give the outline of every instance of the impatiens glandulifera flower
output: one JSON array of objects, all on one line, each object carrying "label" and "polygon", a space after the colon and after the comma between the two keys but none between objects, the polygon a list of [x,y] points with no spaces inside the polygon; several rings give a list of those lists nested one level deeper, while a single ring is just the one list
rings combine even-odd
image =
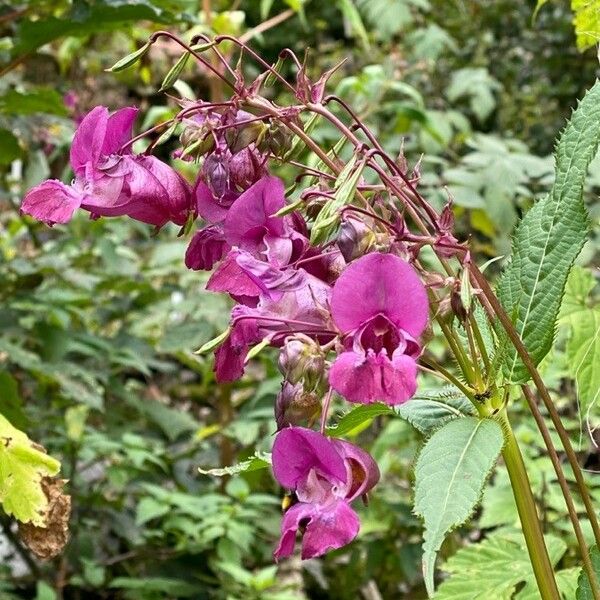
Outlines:
[{"label": "impatiens glandulifera flower", "polygon": [[343,334],[345,351],[337,357],[329,372],[329,384],[349,402],[368,403],[382,401],[391,405],[402,403],[411,398],[416,390],[417,365],[415,360],[421,351],[416,339],[426,327],[428,315],[428,302],[425,287],[412,267],[405,260],[390,254],[373,253],[364,256],[349,265],[335,284],[332,293],[331,306],[333,321]]},{"label": "impatiens glandulifera flower", "polygon": [[99,106],[86,115],[76,131],[71,149],[70,160],[75,176],[74,182],[68,186],[57,180],[48,180],[33,188],[26,196],[21,207],[22,212],[30,215],[50,225],[69,222],[77,208],[88,210],[93,217],[126,215],[137,220],[160,227],[169,221],[184,225],[192,208],[192,199],[190,187],[176,171],[152,156],[134,156],[129,149],[120,150],[131,137],[131,131],[138,109],[130,107],[121,109],[110,115],[107,108]]},{"label": "impatiens glandulifera flower", "polygon": [[302,532],[302,558],[307,559],[319,556],[350,543],[356,536],[360,527],[359,518],[350,505],[353,500],[368,493],[379,480],[379,469],[369,454],[358,447],[342,440],[328,438],[317,432],[299,427],[288,427],[279,432],[274,443],[272,457],[274,476],[281,485],[294,493],[298,501],[285,512],[281,527],[281,539],[274,553],[275,560],[292,555],[298,530]]},{"label": "impatiens glandulifera flower", "polygon": [[232,381],[237,379],[243,374],[245,360],[250,346],[266,339],[274,346],[281,346],[292,330],[328,340],[332,339],[333,333],[326,328],[327,308],[332,288],[322,281],[306,273],[303,285],[294,290],[283,293],[277,301],[263,296],[255,307],[239,305],[232,310],[231,331],[229,337],[215,352],[215,373],[218,382]]}]

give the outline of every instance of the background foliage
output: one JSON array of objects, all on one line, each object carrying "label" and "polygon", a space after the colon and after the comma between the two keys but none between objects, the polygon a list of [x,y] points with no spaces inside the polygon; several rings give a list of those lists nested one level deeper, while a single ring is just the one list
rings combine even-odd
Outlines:
[{"label": "background foliage", "polygon": [[[63,557],[40,564],[18,543],[11,520],[2,513],[0,593],[1,598],[204,598],[249,599],[326,598],[335,600],[426,597],[420,569],[423,523],[412,511],[410,483],[416,452],[428,430],[426,412],[401,415],[383,411],[342,418],[335,432],[359,438],[379,463],[383,478],[364,515],[359,540],[322,560],[274,565],[270,553],[278,533],[281,492],[258,460],[242,473],[226,478],[197,472],[238,464],[270,448],[274,426],[271,407],[279,386],[272,355],[265,351],[240,383],[216,387],[210,357],[191,353],[225,327],[229,307],[223,298],[203,291],[204,276],[185,270],[182,260],[186,242],[165,228],[156,239],[148,227],[125,220],[88,221],[83,215],[52,230],[21,217],[18,208],[24,191],[49,176],[68,180],[67,151],[77,119],[92,106],[135,104],[144,109],[139,128],[151,126],[173,112],[172,104],[155,90],[180,53],[168,44],[157,44],[134,68],[112,75],[103,70],[142,44],[152,31],[164,27],[188,36],[201,32],[244,34],[271,61],[287,45],[300,54],[309,46],[314,74],[348,59],[331,84],[371,124],[388,149],[405,152],[411,165],[420,158],[424,195],[441,204],[452,195],[460,232],[469,235],[480,262],[509,253],[511,233],[526,210],[550,189],[553,181],[552,145],[577,100],[593,84],[598,65],[594,50],[584,51],[579,25],[586,12],[575,1],[577,38],[568,2],[546,2],[531,21],[535,2],[502,1],[380,0],[199,2],[195,0],[34,0],[0,3],[0,204],[0,414],[59,459],[73,500],[70,542]],[[555,345],[541,366],[588,471],[592,493],[600,504],[596,424],[600,423],[598,362],[600,321],[594,265],[598,250],[596,231],[568,282]],[[436,598],[491,597],[537,598],[506,471],[499,465],[471,524],[451,532],[439,551],[445,578]],[[545,505],[544,523],[565,596],[573,599],[577,576],[575,545],[557,484],[534,427],[523,408],[517,429],[537,497]],[[214,93],[213,84],[190,62],[182,73],[178,91],[201,99]],[[588,177],[586,199],[593,223],[600,213],[593,193],[600,182],[595,161]],[[262,34],[254,28],[283,12],[288,18]],[[315,133],[322,142],[336,142],[335,133],[324,126]],[[442,356],[444,346],[434,338],[431,350]],[[424,391],[436,385],[423,377]],[[425,392],[418,407],[430,403]]]}]

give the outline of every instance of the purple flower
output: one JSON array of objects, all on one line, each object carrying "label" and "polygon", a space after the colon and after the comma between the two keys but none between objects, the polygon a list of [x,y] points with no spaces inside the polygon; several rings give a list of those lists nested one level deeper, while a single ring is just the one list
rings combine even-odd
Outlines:
[{"label": "purple flower", "polygon": [[367,452],[343,440],[331,439],[311,430],[299,427],[290,427],[279,432],[273,446],[273,471],[276,479],[284,487],[294,492],[298,500],[285,514],[282,522],[280,543],[274,553],[276,560],[291,555],[294,549],[297,531],[303,531],[302,558],[307,559],[323,555],[330,550],[339,548],[354,540],[359,530],[360,522],[350,503],[359,496],[364,496],[379,480],[379,468]]},{"label": "purple flower", "polygon": [[190,242],[186,251],[185,260],[186,267],[193,270],[211,270],[216,262],[220,261],[229,249],[229,246],[225,240],[221,227],[214,225],[200,229],[195,233]]},{"label": "purple flower", "polygon": [[277,211],[285,206],[284,184],[280,179],[272,176],[265,176],[243,193],[230,208],[224,222],[224,230],[226,239],[231,246],[236,246],[255,255],[263,255],[270,262],[279,266],[287,265],[291,257],[293,249],[293,231],[285,218],[273,216]]},{"label": "purple flower", "polygon": [[333,320],[344,335],[345,350],[334,362],[329,373],[329,384],[349,401],[360,403],[384,402],[391,405],[405,402],[413,396],[416,390],[417,365],[415,360],[421,351],[416,339],[426,327],[428,314],[428,302],[425,288],[413,268],[405,261],[391,254],[371,253],[355,261],[348,266],[334,286],[332,294],[331,306]]},{"label": "purple flower", "polygon": [[121,109],[110,115],[107,108],[99,106],[86,115],[76,131],[71,149],[70,160],[76,179],[69,187],[58,180],[48,180],[35,187],[26,195],[21,208],[23,212],[51,225],[68,222],[76,209],[80,207],[91,212],[93,216],[116,216],[127,215],[134,219],[160,227],[170,220],[183,226],[191,209],[191,190],[181,176],[153,156],[132,156],[130,149],[120,150],[131,137],[132,125],[138,109],[130,107]]},{"label": "purple flower", "polygon": [[[232,312],[232,323],[230,337],[215,351],[215,372],[217,382],[234,381],[243,375],[245,360],[250,346],[267,338],[273,346],[281,346],[290,334],[298,331],[328,340],[332,339],[332,333],[327,329],[326,316],[331,289],[329,285],[306,273],[304,284],[296,289],[284,293],[276,300],[272,300],[267,297],[261,297],[255,305],[237,305]],[[245,300],[244,295],[249,279],[236,281],[236,291],[240,292],[241,300]]]}]

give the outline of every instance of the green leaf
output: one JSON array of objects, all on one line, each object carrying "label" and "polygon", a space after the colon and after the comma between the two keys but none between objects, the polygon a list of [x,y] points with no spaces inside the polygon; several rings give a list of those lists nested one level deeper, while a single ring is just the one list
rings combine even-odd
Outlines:
[{"label": "green leaf", "polygon": [[338,7],[347,21],[355,35],[359,38],[365,49],[370,49],[368,34],[359,12],[354,4],[351,0],[337,0]]},{"label": "green leaf", "polygon": [[80,3],[72,11],[61,16],[35,19],[23,19],[19,22],[15,36],[15,42],[12,53],[13,58],[33,52],[48,43],[56,39],[69,36],[83,37],[96,32],[113,30],[122,28],[124,23],[145,20],[158,23],[172,24],[177,21],[172,14],[157,7],[148,0],[98,0],[92,5]]},{"label": "green leaf", "polygon": [[451,421],[433,434],[421,451],[415,469],[415,513],[424,519],[423,570],[428,594],[433,596],[435,559],[446,534],[466,521],[472,513],[480,498],[484,484],[503,446],[503,436],[501,427],[495,420],[466,417]]},{"label": "green leaf", "polygon": [[4,415],[15,427],[22,428],[26,427],[28,420],[23,410],[23,400],[19,392],[17,381],[8,371],[0,371],[0,414]]},{"label": "green leaf", "polygon": [[450,421],[459,418],[474,415],[474,408],[470,401],[459,391],[453,388],[447,388],[443,390],[416,395],[410,400],[396,409],[399,416],[406,420],[414,427],[426,436],[431,435],[434,431]]},{"label": "green leaf", "polygon": [[393,408],[381,403],[375,403],[357,406],[341,417],[337,424],[326,429],[326,434],[338,437],[347,435],[366,424],[370,424],[373,418],[383,415],[394,415]]},{"label": "green leaf", "polygon": [[164,515],[170,512],[171,508],[170,504],[161,501],[152,497],[145,497],[137,504],[136,515],[136,525],[140,526],[156,518]]},{"label": "green leaf", "polygon": [[574,19],[573,21],[575,28],[577,47],[581,52],[596,45],[600,39],[600,0],[571,0],[571,7],[574,14]]},{"label": "green leaf", "polygon": [[[440,585],[434,600],[482,600],[490,598],[497,600],[511,600],[518,585],[525,582],[528,593],[532,588],[537,592],[534,575],[523,538],[514,539],[501,537],[496,535],[461,549],[442,566],[451,576]],[[551,562],[556,565],[566,550],[566,543],[557,537],[545,536]],[[561,590],[565,590],[565,584],[569,584],[568,578],[556,578],[562,580]],[[539,599],[539,592],[531,598]]]},{"label": "green leaf", "polygon": [[220,477],[228,475],[235,475],[244,472],[260,470],[269,467],[271,463],[271,458],[270,454],[258,452],[255,455],[248,459],[235,465],[222,468],[215,468],[206,470],[201,468],[197,468],[200,474],[208,475]]},{"label": "green leaf", "polygon": [[57,460],[47,455],[41,446],[33,443],[26,434],[12,426],[6,418],[0,414],[0,501],[6,513],[13,516],[21,522],[30,522],[37,526],[43,527],[45,523],[45,512],[49,503],[41,486],[42,477],[54,476],[59,472],[60,464]]},{"label": "green leaf", "polygon": [[[111,72],[119,72],[124,70],[134,65],[141,58],[147,53],[151,46],[152,45],[148,42],[141,47],[135,51],[129,54],[118,61],[111,67],[105,70]],[[162,89],[158,91],[162,91],[163,87]]]},{"label": "green leaf", "polygon": [[56,89],[40,87],[31,89],[24,93],[18,91],[13,89],[8,91],[0,97],[0,112],[8,114],[21,115],[28,115],[40,113],[52,114],[59,116],[67,116],[68,112],[61,95]]},{"label": "green leaf", "polygon": [[[509,315],[516,315],[515,326],[535,364],[539,363],[549,351],[553,343],[556,321],[571,266],[584,245],[588,229],[588,220],[582,197],[587,168],[597,151],[600,138],[600,82],[596,82],[580,103],[560,139],[556,152],[555,182],[549,195],[535,205],[525,216],[516,231],[511,259],[502,276],[498,288],[498,296]],[[506,354],[503,367],[509,382],[522,383],[529,379],[528,372],[512,347]]]},{"label": "green leaf", "polygon": [[567,365],[570,375],[575,379],[577,387],[577,394],[581,418],[588,421],[593,411],[599,416],[598,403],[600,396],[600,370],[598,366],[600,362],[600,307],[591,310],[583,311],[571,314],[569,321],[571,325],[571,335],[567,343]]},{"label": "green leaf", "polygon": [[[576,596],[576,600],[593,600],[594,598],[588,576],[582,568],[578,581]],[[593,546],[590,550],[590,556],[592,563],[593,569],[596,574],[598,579],[600,579],[600,552],[597,546]]]},{"label": "green leaf", "polygon": [[0,130],[0,165],[8,165],[23,155],[23,151],[20,146],[18,138],[9,130],[2,128]]}]

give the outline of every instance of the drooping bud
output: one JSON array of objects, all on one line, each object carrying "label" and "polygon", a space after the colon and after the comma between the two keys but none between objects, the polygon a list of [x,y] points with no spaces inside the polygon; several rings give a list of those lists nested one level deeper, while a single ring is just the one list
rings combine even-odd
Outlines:
[{"label": "drooping bud", "polygon": [[310,339],[302,340],[295,338],[289,338],[279,353],[278,366],[286,381],[292,384],[303,382],[305,387],[310,390],[314,390],[319,383],[323,375],[325,367],[325,358],[319,346]]},{"label": "drooping bud", "polygon": [[345,260],[349,262],[367,253],[376,244],[376,236],[374,232],[364,221],[352,216],[346,216],[340,228],[337,240],[337,245]]},{"label": "drooping bud", "polygon": [[275,408],[275,418],[278,430],[282,429],[291,425],[305,424],[316,417],[320,410],[320,402],[318,396],[315,392],[306,392],[300,382],[294,385],[286,381],[283,383],[282,388],[276,399]]},{"label": "drooping bud", "polygon": [[259,148],[262,150],[271,152],[275,157],[283,157],[291,147],[292,139],[292,133],[286,128],[277,123],[271,123],[268,128],[259,144]]},{"label": "drooping bud", "polygon": [[230,151],[235,154],[246,148],[251,144],[256,142],[259,143],[266,134],[268,128],[263,121],[256,121],[237,127],[231,127],[226,130],[225,137]]},{"label": "drooping bud", "polygon": [[264,161],[257,150],[253,145],[245,148],[233,156],[229,162],[229,169],[230,179],[233,185],[242,190],[246,190],[259,180],[265,173]]},{"label": "drooping bud", "polygon": [[216,198],[222,198],[230,189],[230,178],[228,162],[223,154],[219,152],[214,152],[206,157],[203,167],[203,172],[208,186]]}]

